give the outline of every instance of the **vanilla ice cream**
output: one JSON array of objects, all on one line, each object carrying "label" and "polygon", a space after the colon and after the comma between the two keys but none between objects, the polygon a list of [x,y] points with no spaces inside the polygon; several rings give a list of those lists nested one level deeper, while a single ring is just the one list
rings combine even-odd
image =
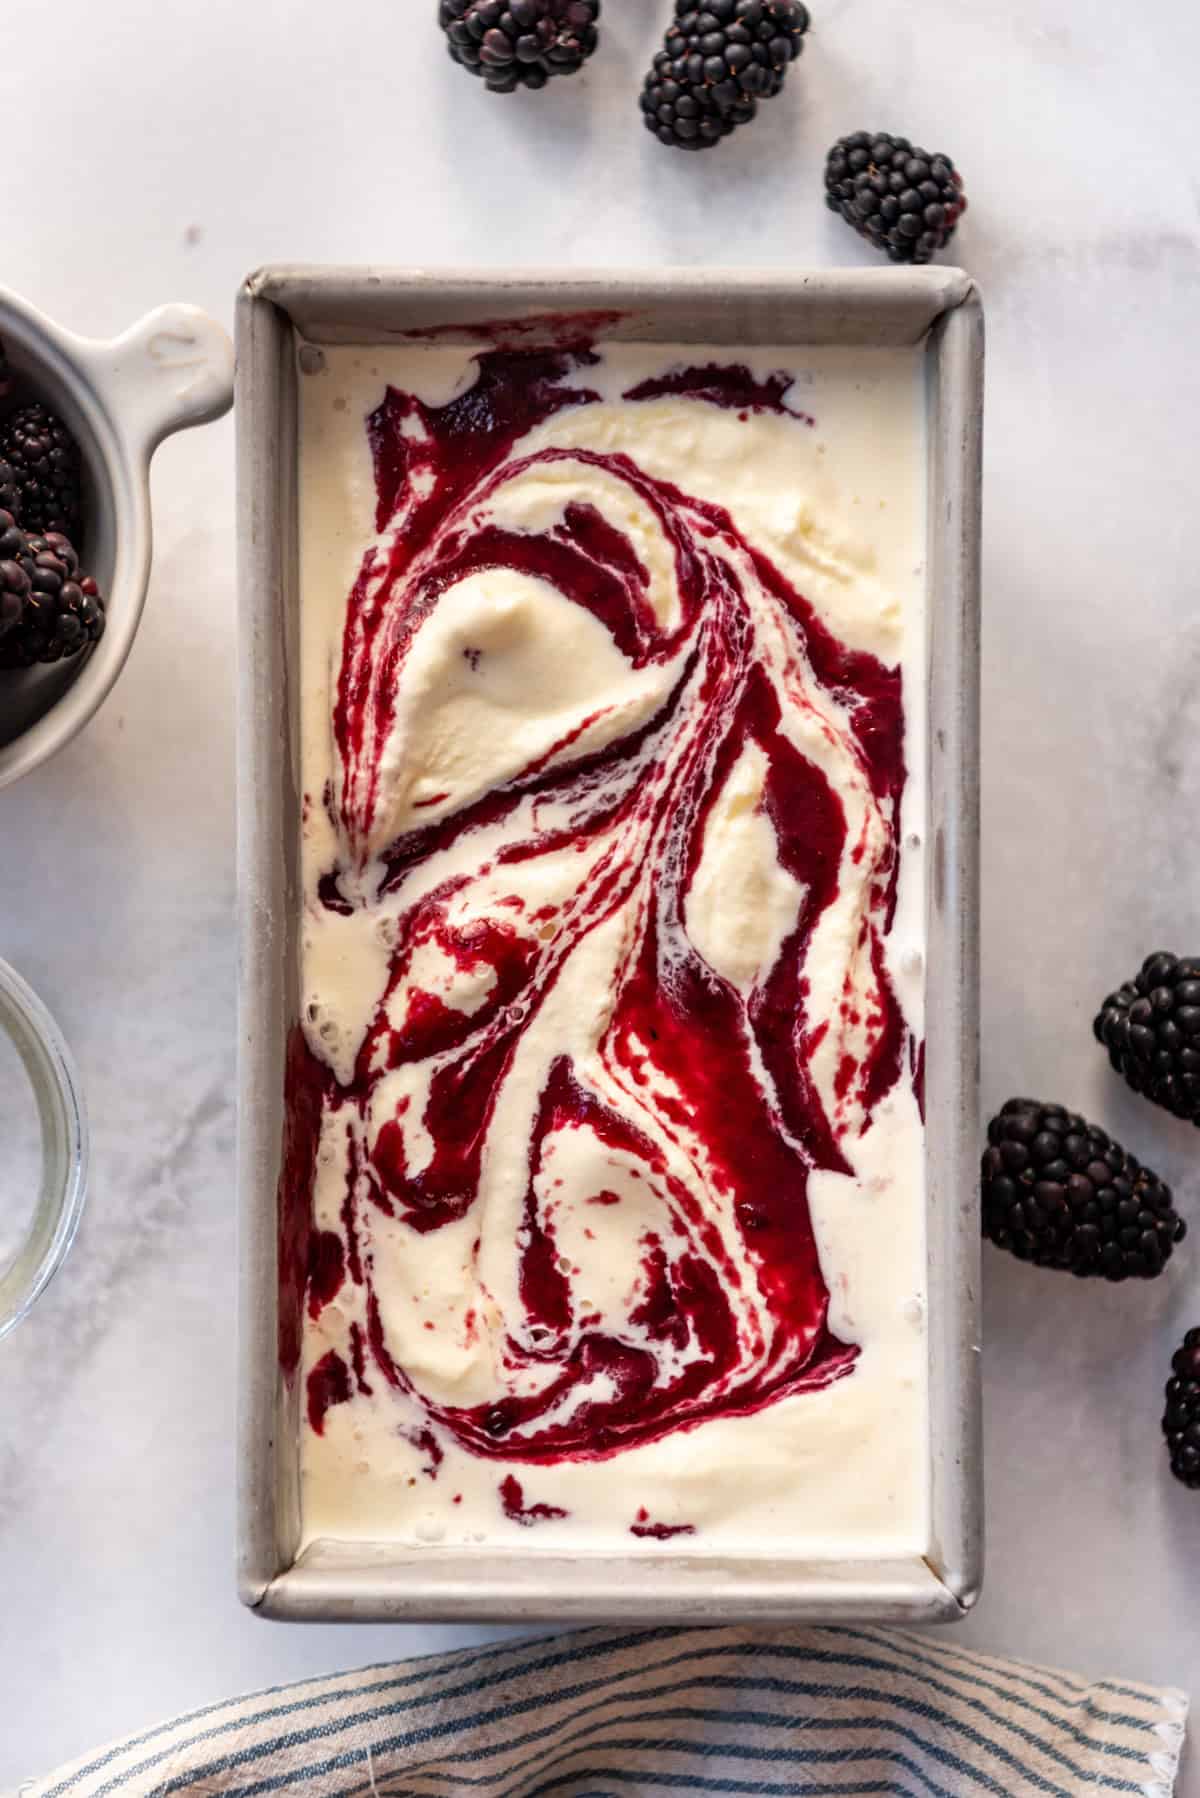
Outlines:
[{"label": "vanilla ice cream", "polygon": [[302,1390],[301,1501],[303,1538],[441,1544],[519,1542],[523,1549],[886,1557],[924,1553],[929,1535],[923,1070],[926,581],[925,406],[921,350],[730,351],[617,344],[484,350],[435,343],[326,350],[319,371],[301,374],[302,1022],[289,1055],[289,1144],[283,1186],[281,1359]]}]

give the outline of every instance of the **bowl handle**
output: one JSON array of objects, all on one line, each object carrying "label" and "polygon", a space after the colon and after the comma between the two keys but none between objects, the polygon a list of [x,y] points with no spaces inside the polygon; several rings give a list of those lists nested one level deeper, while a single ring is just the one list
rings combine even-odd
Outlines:
[{"label": "bowl handle", "polygon": [[174,431],[211,421],[229,410],[233,397],[234,351],[229,336],[218,323],[197,307],[174,302],[153,310],[114,340],[79,344],[79,357],[118,429],[146,457]]}]

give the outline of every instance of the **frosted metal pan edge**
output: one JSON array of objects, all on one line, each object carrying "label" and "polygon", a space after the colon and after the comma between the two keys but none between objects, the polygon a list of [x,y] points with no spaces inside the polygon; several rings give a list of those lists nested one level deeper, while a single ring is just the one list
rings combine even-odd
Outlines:
[{"label": "frosted metal pan edge", "polygon": [[[955,269],[781,272],[466,273],[278,265],[252,274],[239,294],[237,330],[239,621],[239,1149],[240,1276],[238,1585],[242,1600],[265,1616],[298,1620],[693,1622],[947,1621],[966,1614],[982,1578],[982,1482],[979,1376],[978,1023],[979,542],[983,356],[982,306],[970,277]],[[738,346],[804,344],[880,346],[926,343],[929,390],[929,877],[926,1126],[932,1525],[928,1554],[910,1560],[838,1562],[677,1552],[659,1557],[372,1545],[319,1546],[298,1559],[297,1402],[278,1370],[276,1197],[282,1148],[285,1044],[296,1010],[299,785],[297,721],[297,409],[294,343],[378,343],[429,330],[465,342],[477,327],[547,315],[616,315],[595,328],[601,338]]]}]

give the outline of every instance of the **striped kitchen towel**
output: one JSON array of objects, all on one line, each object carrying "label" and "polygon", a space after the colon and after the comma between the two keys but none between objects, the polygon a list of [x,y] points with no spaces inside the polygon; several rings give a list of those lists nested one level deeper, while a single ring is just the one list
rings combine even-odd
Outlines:
[{"label": "striped kitchen towel", "polygon": [[750,1631],[660,1629],[604,1630],[468,1650],[280,1688],[204,1709],[135,1736],[22,1788],[25,1798],[168,1798],[168,1794],[370,1798],[636,1798],[672,1794],[871,1798],[1026,1798],[1122,1793],[1171,1798],[1183,1740],[1187,1701],[1182,1693],[1083,1678],[964,1651],[931,1637],[873,1629]]}]

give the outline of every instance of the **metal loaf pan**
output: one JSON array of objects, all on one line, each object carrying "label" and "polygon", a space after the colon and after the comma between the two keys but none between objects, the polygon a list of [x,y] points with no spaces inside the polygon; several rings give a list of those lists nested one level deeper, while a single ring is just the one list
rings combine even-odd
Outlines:
[{"label": "metal loaf pan", "polygon": [[[955,1619],[970,1607],[981,1583],[982,1491],[978,1353],[977,1074],[978,1052],[978,679],[982,312],[972,281],[958,270],[447,275],[422,271],[276,266],[259,271],[243,285],[238,312],[240,639],[240,1089],[241,1329],[239,1583],[243,1600],[266,1616],[291,1619],[674,1621],[695,1623]],[[276,1349],[276,1197],[282,1146],[285,1043],[297,1009],[299,759],[297,724],[297,343],[381,343],[431,329],[469,341],[474,327],[580,313],[599,338],[727,345],[927,345],[929,385],[930,797],[926,1100],[929,1259],[932,1530],[927,1552],[908,1561],[835,1563],[677,1553],[650,1560],[611,1556],[552,1557],[540,1552],[317,1545],[298,1557],[298,1397],[280,1375]]]}]

